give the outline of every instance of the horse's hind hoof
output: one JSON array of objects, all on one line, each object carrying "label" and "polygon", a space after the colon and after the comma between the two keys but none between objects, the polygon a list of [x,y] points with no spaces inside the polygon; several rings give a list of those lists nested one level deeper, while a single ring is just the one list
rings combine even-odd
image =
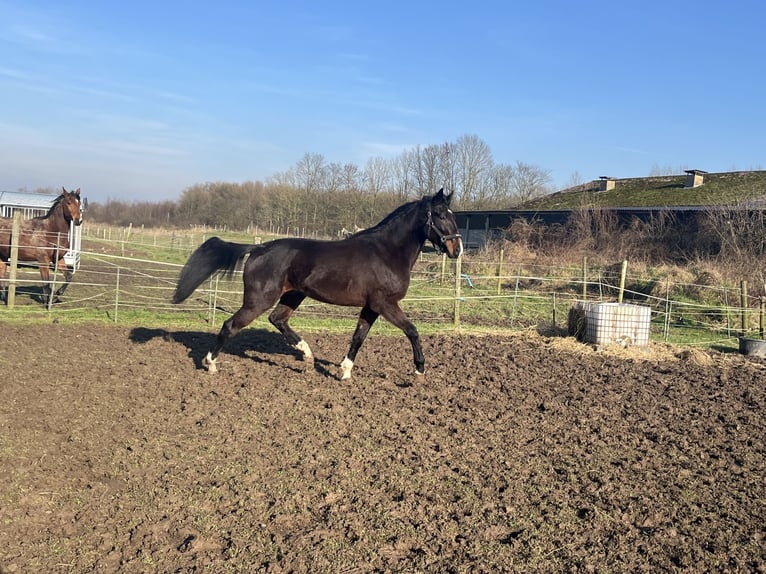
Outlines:
[{"label": "horse's hind hoof", "polygon": [[215,363],[215,359],[211,359],[209,355],[202,359],[202,364],[206,369],[209,373],[213,373],[217,372],[217,368]]}]

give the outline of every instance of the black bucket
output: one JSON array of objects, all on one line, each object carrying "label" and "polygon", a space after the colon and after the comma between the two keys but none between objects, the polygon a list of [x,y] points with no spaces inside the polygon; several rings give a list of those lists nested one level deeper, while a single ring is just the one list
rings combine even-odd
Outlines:
[{"label": "black bucket", "polygon": [[757,357],[766,358],[766,340],[741,337],[739,339],[739,352],[744,355]]}]

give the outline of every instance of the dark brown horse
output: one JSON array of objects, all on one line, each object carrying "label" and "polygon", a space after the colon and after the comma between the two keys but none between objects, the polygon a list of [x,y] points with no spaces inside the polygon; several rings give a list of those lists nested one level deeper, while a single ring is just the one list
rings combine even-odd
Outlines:
[{"label": "dark brown horse", "polygon": [[407,293],[412,269],[427,239],[453,259],[459,257],[463,249],[455,218],[449,207],[451,196],[440,192],[400,206],[377,225],[338,241],[327,241],[293,238],[280,239],[258,245],[249,245],[227,242],[215,237],[206,241],[192,254],[182,270],[173,298],[174,303],[182,302],[201,284],[219,270],[231,274],[248,254],[243,273],[244,285],[243,305],[232,317],[225,321],[214,345],[202,362],[211,373],[216,371],[215,361],[226,341],[279,301],[268,319],[286,338],[288,342],[302,352],[305,360],[313,365],[313,356],[308,344],[287,324],[291,315],[306,297],[330,304],[361,307],[361,313],[347,353],[340,366],[341,379],[349,378],[357,353],[374,322],[381,315],[404,332],[411,343],[416,373],[424,374],[425,362],[417,330],[398,304]]},{"label": "dark brown horse", "polygon": [[[65,282],[54,294],[54,302],[65,291],[72,277],[72,271],[67,267],[64,257],[70,246],[69,240],[70,222],[80,226],[82,219],[80,196],[80,188],[70,193],[62,187],[62,193],[57,197],[46,215],[22,221],[18,241],[18,259],[20,263],[34,263],[38,265],[41,277],[44,283],[42,289],[43,301],[47,302],[51,296],[50,269],[52,264],[57,264],[58,269],[63,270]],[[8,218],[1,218],[0,226],[0,298],[5,298],[7,289],[5,278],[10,257],[12,238],[12,220]]]}]

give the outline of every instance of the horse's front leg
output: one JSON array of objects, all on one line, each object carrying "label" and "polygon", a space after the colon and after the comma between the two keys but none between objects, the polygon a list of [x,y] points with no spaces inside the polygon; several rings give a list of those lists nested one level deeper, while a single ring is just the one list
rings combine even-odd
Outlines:
[{"label": "horse's front leg", "polygon": [[424,356],[420,342],[419,334],[416,327],[406,316],[403,310],[399,307],[398,303],[394,303],[385,307],[381,312],[384,318],[402,330],[408,338],[412,347],[416,375],[423,375],[425,371],[425,361]]},{"label": "horse's front leg", "polygon": [[350,378],[355,359],[359,349],[363,343],[371,327],[377,319],[380,314],[365,306],[361,311],[354,334],[353,334],[349,349],[345,357],[340,366],[340,376],[341,380]]},{"label": "horse's front leg", "polygon": [[55,302],[58,302],[58,296],[62,295],[67,288],[72,279],[73,275],[72,270],[67,266],[65,261],[62,258],[58,263],[58,269],[64,269],[64,283],[56,290],[55,295],[56,297]]},{"label": "horse's front leg", "polygon": [[[51,302],[52,292],[52,286],[51,281],[50,270],[47,264],[40,264],[39,268],[42,282],[41,298],[40,299],[42,303],[47,305],[50,300]],[[52,300],[52,302],[56,302],[56,300]]]}]

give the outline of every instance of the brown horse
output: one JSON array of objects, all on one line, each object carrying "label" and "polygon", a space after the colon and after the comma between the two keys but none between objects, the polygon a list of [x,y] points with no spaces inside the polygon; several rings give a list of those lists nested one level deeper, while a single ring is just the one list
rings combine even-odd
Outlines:
[{"label": "brown horse", "polygon": [[245,257],[243,305],[232,317],[225,321],[214,345],[202,363],[211,373],[216,370],[215,361],[225,342],[276,303],[268,319],[304,357],[307,362],[313,363],[313,356],[308,344],[287,324],[291,315],[306,297],[336,305],[361,307],[361,313],[347,353],[341,364],[340,378],[349,378],[357,353],[374,322],[381,316],[402,330],[411,342],[416,374],[424,374],[425,363],[418,332],[399,305],[409,287],[411,271],[426,241],[430,240],[436,248],[452,258],[460,257],[463,249],[455,218],[449,207],[451,196],[440,192],[403,205],[390,214],[377,225],[337,242],[295,238],[280,239],[257,245],[248,245],[224,241],[216,237],[207,240],[191,255],[181,272],[173,298],[174,303],[181,303],[201,284],[216,272],[233,272]]},{"label": "brown horse", "polygon": [[[57,264],[58,269],[64,270],[65,283],[54,294],[54,302],[58,302],[58,297],[65,291],[72,277],[72,271],[67,267],[64,257],[70,246],[69,238],[70,224],[81,225],[82,219],[80,189],[69,193],[63,186],[62,193],[57,197],[46,215],[22,221],[18,241],[18,259],[20,263],[34,263],[38,265],[43,284],[42,291],[42,300],[47,303],[51,296],[50,269],[52,264]],[[7,297],[6,273],[10,256],[12,240],[12,219],[3,217],[0,221],[0,300]]]}]

